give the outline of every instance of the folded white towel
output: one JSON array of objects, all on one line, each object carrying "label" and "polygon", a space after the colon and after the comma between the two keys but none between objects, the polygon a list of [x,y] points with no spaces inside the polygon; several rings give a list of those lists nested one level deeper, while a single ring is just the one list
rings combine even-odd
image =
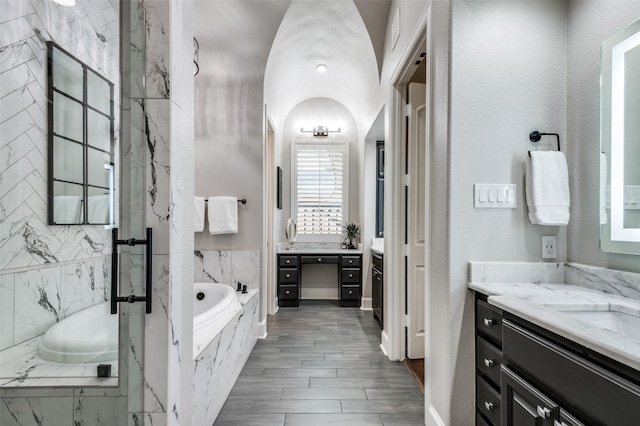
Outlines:
[{"label": "folded white towel", "polygon": [[205,223],[205,197],[194,197],[194,232],[203,232]]},{"label": "folded white towel", "polygon": [[78,196],[54,196],[54,222],[57,224],[76,224],[82,222],[82,197]]},{"label": "folded white towel", "polygon": [[555,226],[568,224],[570,215],[569,211],[570,201],[568,174],[568,169],[565,156],[562,152],[548,151],[531,151],[531,158],[526,161],[526,196],[530,222],[534,224]]},{"label": "folded white towel", "polygon": [[211,235],[231,233],[237,233],[238,229],[238,214],[237,197],[210,197],[208,200],[208,212],[209,230]]},{"label": "folded white towel", "polygon": [[608,218],[606,209],[607,199],[607,190],[608,168],[608,163],[606,155],[604,153],[600,153],[600,210],[600,224],[603,225],[608,223]]},{"label": "folded white towel", "polygon": [[89,223],[98,224],[105,224],[109,223],[109,194],[104,194],[102,195],[92,196],[88,197],[88,219]]}]

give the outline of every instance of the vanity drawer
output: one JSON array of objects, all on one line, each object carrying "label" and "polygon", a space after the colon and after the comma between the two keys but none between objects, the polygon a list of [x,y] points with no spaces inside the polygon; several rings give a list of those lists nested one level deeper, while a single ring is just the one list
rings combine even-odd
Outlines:
[{"label": "vanity drawer", "polygon": [[495,341],[500,346],[502,342],[502,311],[490,305],[483,300],[477,299],[476,308],[476,326],[479,333],[488,337],[489,339]]},{"label": "vanity drawer", "polygon": [[298,280],[298,270],[296,269],[282,268],[278,270],[279,278],[279,283],[290,283],[297,284]]},{"label": "vanity drawer", "polygon": [[477,337],[477,348],[476,361],[477,369],[484,374],[495,387],[500,388],[500,368],[502,361],[502,354],[500,350],[490,343],[481,337]]},{"label": "vanity drawer", "polygon": [[504,321],[504,341],[503,350],[504,364],[512,365],[514,370],[526,372],[527,376],[536,378],[539,387],[551,389],[557,394],[570,399],[572,403],[583,410],[586,417],[593,419],[594,423],[621,426],[637,425],[640,414],[640,387],[624,378],[604,369],[588,360],[582,358],[560,346],[510,321]]},{"label": "vanity drawer", "polygon": [[501,424],[501,395],[493,389],[489,384],[480,377],[477,377],[477,387],[476,391],[477,399],[477,408],[489,419],[492,424],[497,426]]},{"label": "vanity drawer", "polygon": [[383,256],[377,253],[372,253],[372,263],[378,270],[382,271],[383,269]]},{"label": "vanity drawer", "polygon": [[301,263],[310,264],[337,264],[339,261],[339,256],[330,256],[332,255],[326,256],[319,255],[315,256],[300,256]]},{"label": "vanity drawer", "polygon": [[342,269],[341,274],[341,283],[360,283],[360,269]]},{"label": "vanity drawer", "polygon": [[359,256],[342,256],[341,259],[341,265],[344,267],[360,267],[361,265],[361,257]]},{"label": "vanity drawer", "polygon": [[298,257],[296,256],[279,256],[279,266],[282,267],[297,267],[298,263]]},{"label": "vanity drawer", "polygon": [[297,285],[280,285],[279,288],[279,299],[286,300],[297,300],[298,298],[298,289]]},{"label": "vanity drawer", "polygon": [[342,285],[341,288],[341,299],[344,300],[359,300],[360,298],[360,286],[358,285]]}]

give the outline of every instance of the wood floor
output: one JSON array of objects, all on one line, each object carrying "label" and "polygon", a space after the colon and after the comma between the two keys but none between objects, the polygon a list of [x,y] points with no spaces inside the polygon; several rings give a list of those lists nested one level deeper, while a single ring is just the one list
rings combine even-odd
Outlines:
[{"label": "wood floor", "polygon": [[403,363],[389,361],[380,350],[380,329],[369,311],[363,311],[358,308],[341,308],[333,301],[302,301],[300,308],[281,308],[276,315],[268,317],[268,338],[259,340],[215,423],[216,426],[235,425],[305,425],[355,426],[362,425],[424,425],[424,395]]}]

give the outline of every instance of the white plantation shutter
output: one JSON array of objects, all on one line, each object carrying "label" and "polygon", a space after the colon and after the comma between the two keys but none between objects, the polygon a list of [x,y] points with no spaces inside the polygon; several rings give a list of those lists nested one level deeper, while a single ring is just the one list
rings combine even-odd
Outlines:
[{"label": "white plantation shutter", "polygon": [[298,235],[302,236],[307,235],[320,236],[319,240],[330,240],[339,241],[342,234],[342,227],[346,218],[347,146],[346,142],[320,144],[311,144],[307,142],[295,142],[294,147],[294,215],[297,225]]}]

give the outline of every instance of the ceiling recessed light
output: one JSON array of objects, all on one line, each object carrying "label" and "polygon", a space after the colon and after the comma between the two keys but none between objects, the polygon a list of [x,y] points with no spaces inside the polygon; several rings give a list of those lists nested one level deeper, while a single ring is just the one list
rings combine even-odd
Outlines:
[{"label": "ceiling recessed light", "polygon": [[67,7],[75,6],[76,2],[76,0],[53,0],[54,2],[59,4],[63,6],[69,6]]},{"label": "ceiling recessed light", "polygon": [[323,64],[319,64],[316,66],[316,70],[321,73],[326,71],[327,69],[327,65]]}]

